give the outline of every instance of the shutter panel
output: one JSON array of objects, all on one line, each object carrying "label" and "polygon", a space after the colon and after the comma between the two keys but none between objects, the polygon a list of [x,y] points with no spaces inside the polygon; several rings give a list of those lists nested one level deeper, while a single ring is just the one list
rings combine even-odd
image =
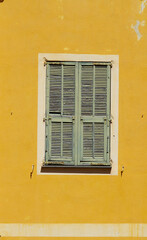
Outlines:
[{"label": "shutter panel", "polygon": [[47,89],[46,96],[46,120],[47,118],[46,125],[46,159],[45,159],[48,164],[74,165],[74,148],[73,148],[75,141],[75,120],[74,122],[75,116],[75,84],[76,72],[75,63],[70,64],[65,62],[58,63],[47,63],[47,81],[46,85]]},{"label": "shutter panel", "polygon": [[50,81],[49,79],[50,89],[49,100],[50,104],[49,109],[49,113],[60,114],[61,114],[61,92],[62,76],[62,67],[61,65],[57,65],[51,64],[50,67]]},{"label": "shutter panel", "polygon": [[68,157],[72,158],[72,151],[73,143],[72,145],[73,128],[72,123],[66,122],[68,123],[63,122],[63,156],[67,158]]},{"label": "shutter panel", "polygon": [[97,158],[104,158],[104,124],[102,123],[95,123],[94,126],[95,124],[94,129],[94,157]]},{"label": "shutter panel", "polygon": [[88,157],[92,158],[93,156],[93,123],[89,122],[91,123],[83,123],[83,157]]},{"label": "shutter panel", "polygon": [[57,156],[60,157],[61,155],[61,123],[59,122],[52,122],[51,133],[51,156],[55,156],[53,157]]},{"label": "shutter panel", "polygon": [[109,123],[110,113],[110,67],[107,65],[101,66],[103,65],[95,65],[91,63],[81,63],[80,70],[80,74],[79,74],[81,82],[81,103],[80,126],[80,131],[81,137],[79,163],[81,165],[90,165],[109,164],[109,143],[110,125]]},{"label": "shutter panel", "polygon": [[86,115],[88,116],[93,114],[93,66],[82,66],[81,72],[82,70],[81,79],[81,111],[82,115]]},{"label": "shutter panel", "polygon": [[71,66],[65,65],[63,68],[63,114],[66,115],[71,115],[71,116],[75,115],[75,66]]},{"label": "shutter panel", "polygon": [[104,125],[105,124],[101,123],[84,122],[83,125],[83,157],[86,158],[94,158],[92,159],[100,158],[104,158]]},{"label": "shutter panel", "polygon": [[107,112],[107,66],[95,66],[95,115],[98,116],[106,116]]}]

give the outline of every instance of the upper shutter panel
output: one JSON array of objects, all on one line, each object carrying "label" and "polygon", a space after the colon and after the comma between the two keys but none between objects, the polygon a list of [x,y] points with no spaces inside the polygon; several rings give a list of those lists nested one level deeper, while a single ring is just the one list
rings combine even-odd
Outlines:
[{"label": "upper shutter panel", "polygon": [[81,113],[82,115],[86,115],[88,116],[93,114],[93,66],[82,65],[81,68]]},{"label": "upper shutter panel", "polygon": [[99,66],[95,66],[95,115],[98,116],[106,116],[107,110],[107,66],[102,66],[103,65]]},{"label": "upper shutter panel", "polygon": [[63,115],[75,115],[75,65],[64,65],[63,68]]},{"label": "upper shutter panel", "polygon": [[50,84],[49,103],[49,113],[57,114],[61,114],[61,92],[62,76],[62,66],[57,64],[50,64],[50,73],[49,71],[50,77],[50,81],[49,86]]}]

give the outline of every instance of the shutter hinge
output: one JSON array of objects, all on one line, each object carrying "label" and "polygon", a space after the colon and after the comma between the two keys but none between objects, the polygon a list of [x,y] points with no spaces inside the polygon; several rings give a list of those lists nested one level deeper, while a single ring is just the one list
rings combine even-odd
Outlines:
[{"label": "shutter hinge", "polygon": [[75,121],[75,116],[73,116],[72,118],[73,124]]},{"label": "shutter hinge", "polygon": [[47,118],[43,118],[43,122],[46,122],[48,119]]},{"label": "shutter hinge", "polygon": [[107,118],[105,116],[104,118],[104,124],[108,123],[107,122]]},{"label": "shutter hinge", "polygon": [[48,65],[47,64],[47,60],[44,56],[44,66]]},{"label": "shutter hinge", "polygon": [[109,121],[110,125],[112,122],[112,118],[110,118]]},{"label": "shutter hinge", "polygon": [[49,120],[51,120],[51,116],[46,117],[48,118],[44,117],[43,120],[43,122],[45,122]]}]

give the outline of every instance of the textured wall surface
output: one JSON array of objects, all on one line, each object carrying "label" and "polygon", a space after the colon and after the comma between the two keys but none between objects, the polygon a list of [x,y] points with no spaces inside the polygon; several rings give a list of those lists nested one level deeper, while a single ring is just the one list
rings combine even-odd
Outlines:
[{"label": "textured wall surface", "polygon": [[[147,1],[133,0],[53,0],[5,0],[0,5],[0,135],[0,223],[19,223],[26,224],[75,223],[82,224],[86,223],[99,224],[110,223],[114,224],[123,223],[131,224],[135,223],[142,224],[147,223],[147,207],[146,203],[147,195],[147,153],[146,149],[147,125],[147,27]],[[87,175],[57,176],[49,175],[45,176],[37,175],[36,171],[37,157],[37,125],[38,71],[38,53],[61,53],[84,54],[119,54],[119,125],[118,176]],[[33,177],[29,178],[33,163],[35,167]],[[124,166],[124,172],[121,177],[122,166]]]}]

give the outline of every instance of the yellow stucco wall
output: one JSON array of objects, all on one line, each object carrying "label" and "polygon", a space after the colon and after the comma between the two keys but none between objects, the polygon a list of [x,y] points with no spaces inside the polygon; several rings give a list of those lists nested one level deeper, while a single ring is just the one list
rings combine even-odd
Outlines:
[{"label": "yellow stucco wall", "polygon": [[[146,138],[147,134],[147,29],[145,22],[147,18],[147,5],[141,12],[141,5],[144,1],[136,0],[30,0],[5,0],[0,6],[0,128],[0,223],[147,223],[147,209],[146,205],[147,193],[146,189],[147,183],[147,142]],[[85,54],[119,54],[119,123],[118,176],[85,175],[67,176],[41,176],[36,174],[37,154],[37,103],[38,81],[38,53],[62,53]],[[138,19],[141,23],[138,28],[142,36],[139,41],[133,27]],[[29,179],[33,163],[36,167],[32,179]],[[125,168],[122,178],[120,172],[123,164]]]}]

